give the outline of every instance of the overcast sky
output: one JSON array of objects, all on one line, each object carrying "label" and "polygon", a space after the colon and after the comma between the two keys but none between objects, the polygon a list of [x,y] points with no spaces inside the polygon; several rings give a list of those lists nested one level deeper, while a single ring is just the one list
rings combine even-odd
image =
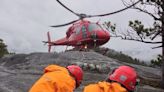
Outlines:
[{"label": "overcast sky", "polygon": [[[47,46],[44,46],[42,42],[43,40],[47,40],[47,36],[46,35],[47,31],[50,31],[51,35],[51,37],[53,40],[61,38],[65,36],[66,31],[69,26],[58,28],[52,28],[48,26],[59,24],[62,24],[73,20],[79,18],[68,11],[56,2],[56,0],[0,0],[0,38],[2,38],[8,46],[9,51],[12,52],[20,53],[43,52],[47,52]],[[124,5],[123,5],[121,0],[59,0],[61,1],[67,6],[76,12],[81,13],[83,13],[91,15],[112,12],[119,9],[124,8]],[[140,43],[132,41],[123,41],[117,38],[111,38],[111,40],[106,44],[103,46],[109,48],[114,49],[117,51],[122,51],[134,57],[136,57],[142,60],[149,60],[153,58],[155,58],[156,55],[161,53],[161,49],[152,49],[150,48],[155,46],[153,45]],[[95,18],[87,19],[94,22],[100,21],[102,23],[105,21],[112,21],[112,22],[117,24],[117,30],[127,30],[128,26],[128,21],[137,19],[142,20],[145,25],[147,26],[151,26],[153,22],[152,18],[148,16],[145,14],[132,10],[128,10],[121,13],[105,17],[99,18]],[[61,46],[52,49],[59,52],[65,50],[65,47]]]}]

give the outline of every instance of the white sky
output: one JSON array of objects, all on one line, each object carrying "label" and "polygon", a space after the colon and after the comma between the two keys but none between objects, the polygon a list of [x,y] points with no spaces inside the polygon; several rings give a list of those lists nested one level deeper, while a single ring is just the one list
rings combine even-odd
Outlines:
[{"label": "white sky", "polygon": [[[62,24],[73,20],[78,18],[78,17],[74,15],[61,6],[55,1],[57,0],[0,0],[0,38],[4,39],[5,42],[8,46],[9,51],[19,53],[43,52],[47,52],[47,46],[44,46],[42,42],[43,40],[47,40],[46,32],[49,31],[53,40],[61,38],[65,36],[66,31],[69,26],[58,28],[52,28],[48,26],[59,24]],[[83,13],[91,15],[112,12],[116,10],[124,8],[124,5],[123,5],[121,0],[59,0],[61,1],[71,9],[79,13]],[[111,38],[111,40],[106,44],[104,46],[109,48],[114,49],[117,51],[122,51],[134,57],[136,57],[143,60],[149,60],[155,57],[156,55],[161,53],[161,49],[152,49],[150,48],[155,46],[153,45],[140,43],[132,41],[123,41],[117,38]],[[96,23],[99,19],[102,24],[105,21],[112,21],[112,22],[117,24],[117,30],[127,30],[128,21],[137,19],[142,20],[145,25],[150,26],[151,26],[153,22],[152,18],[142,13],[134,11],[135,10],[128,10],[118,14],[110,16],[99,18],[95,18],[87,19]],[[56,47],[52,50],[58,51],[62,51],[65,50],[65,47]]]}]

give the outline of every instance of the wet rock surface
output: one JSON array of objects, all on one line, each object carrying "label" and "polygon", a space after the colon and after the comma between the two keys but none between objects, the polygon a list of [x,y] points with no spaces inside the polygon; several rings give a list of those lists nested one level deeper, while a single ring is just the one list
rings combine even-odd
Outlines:
[{"label": "wet rock surface", "polygon": [[[137,71],[142,84],[138,87],[138,91],[136,92],[155,92],[153,91],[160,92],[164,92],[164,90],[158,89],[151,86],[157,86],[159,82],[161,77],[161,73],[160,69],[156,69],[154,68],[137,65],[122,62],[102,55],[95,52],[87,52],[71,51],[67,51],[69,52],[55,53],[41,53],[21,54],[17,54],[12,56],[4,57],[0,59],[0,82],[1,80],[0,87],[0,92],[28,92],[28,91],[32,85],[42,74],[45,67],[50,64],[57,64],[62,66],[66,66],[72,64],[76,64],[81,66],[85,72],[84,75],[84,79],[82,84],[80,88],[76,89],[75,92],[82,92],[82,90],[84,86],[89,84],[90,83],[95,83],[102,80],[105,80],[109,72],[115,68],[121,65],[129,65],[135,68]],[[151,84],[148,86],[146,85]]]}]

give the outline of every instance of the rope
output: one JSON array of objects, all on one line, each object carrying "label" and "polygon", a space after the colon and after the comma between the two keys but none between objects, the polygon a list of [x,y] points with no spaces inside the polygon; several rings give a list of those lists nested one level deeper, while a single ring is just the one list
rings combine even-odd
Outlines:
[{"label": "rope", "polygon": [[83,63],[83,61],[85,57],[83,52],[81,50],[82,56],[81,60]]}]

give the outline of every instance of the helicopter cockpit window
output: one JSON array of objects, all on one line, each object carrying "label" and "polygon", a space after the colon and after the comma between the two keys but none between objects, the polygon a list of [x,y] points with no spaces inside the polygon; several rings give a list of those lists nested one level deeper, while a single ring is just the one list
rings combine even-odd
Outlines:
[{"label": "helicopter cockpit window", "polygon": [[85,32],[86,30],[86,28],[83,24],[82,28],[82,32]]},{"label": "helicopter cockpit window", "polygon": [[77,27],[75,28],[76,34],[79,34],[81,29],[81,27]]},{"label": "helicopter cockpit window", "polygon": [[91,23],[93,24],[89,24],[88,29],[89,31],[98,30],[102,30],[100,26],[97,24]]},{"label": "helicopter cockpit window", "polygon": [[87,36],[87,30],[84,24],[82,27],[82,34],[83,38],[86,38]]}]

